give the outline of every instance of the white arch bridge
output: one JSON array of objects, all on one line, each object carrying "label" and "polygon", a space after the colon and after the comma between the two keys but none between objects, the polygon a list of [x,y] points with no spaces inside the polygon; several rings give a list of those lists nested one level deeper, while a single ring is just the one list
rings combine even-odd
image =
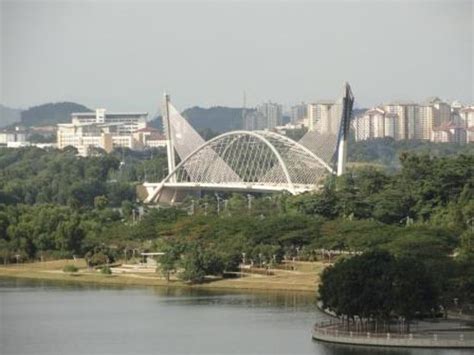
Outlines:
[{"label": "white arch bridge", "polygon": [[[208,141],[204,141],[199,135],[169,102],[169,98],[166,94],[163,112],[165,131],[167,138],[168,168],[169,173],[161,183],[144,183],[147,192],[146,203],[172,203],[181,201],[189,192],[206,190],[219,191],[264,192],[278,192],[285,191],[295,194],[317,189],[328,174],[340,174],[344,172],[348,130],[353,101],[350,85],[346,84],[343,98],[332,106],[332,115],[318,121],[306,135],[298,142],[278,133],[267,131],[233,131],[222,134]],[[176,165],[176,152],[181,161]]]}]

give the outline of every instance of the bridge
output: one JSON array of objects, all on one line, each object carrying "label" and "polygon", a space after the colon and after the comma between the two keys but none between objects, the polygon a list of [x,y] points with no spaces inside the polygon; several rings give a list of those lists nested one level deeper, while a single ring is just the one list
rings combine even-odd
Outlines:
[{"label": "bridge", "polygon": [[[240,192],[278,192],[285,191],[295,194],[318,189],[328,174],[336,174],[340,175],[344,173],[347,153],[347,139],[354,99],[350,86],[345,83],[343,97],[336,103],[329,116],[321,119],[297,142],[283,135],[270,131],[233,131],[222,134],[212,139],[205,141],[171,103],[169,96],[165,94],[163,109],[163,121],[167,140],[168,174],[160,183],[144,183],[147,192],[146,203],[167,203],[172,204],[183,200],[188,194],[206,190]],[[176,164],[177,157],[180,161]]]}]

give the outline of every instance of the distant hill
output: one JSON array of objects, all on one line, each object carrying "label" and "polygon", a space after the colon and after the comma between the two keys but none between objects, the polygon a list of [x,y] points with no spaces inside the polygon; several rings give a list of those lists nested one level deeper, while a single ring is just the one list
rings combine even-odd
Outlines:
[{"label": "distant hill", "polygon": [[74,112],[91,112],[92,110],[82,105],[71,102],[61,102],[59,103],[50,103],[32,107],[22,112],[21,113],[21,123],[25,126],[39,126],[54,125],[58,123],[65,123],[70,122],[71,118],[70,115]]},{"label": "distant hill", "polygon": [[[242,108],[234,108],[218,106],[216,107],[207,108],[195,107],[189,108],[182,112],[183,117],[187,119],[196,131],[201,132],[208,130],[218,133],[221,133],[233,130],[242,129]],[[158,116],[149,121],[149,126],[159,129],[163,129],[161,116]]]},{"label": "distant hill", "polygon": [[0,128],[2,128],[14,123],[19,122],[21,118],[21,110],[17,109],[13,109],[2,105],[0,103]]},{"label": "distant hill", "polygon": [[148,121],[148,126],[151,127],[158,129],[162,131],[163,131],[162,116],[157,116]]},{"label": "distant hill", "polygon": [[196,130],[211,129],[216,132],[222,133],[225,132],[238,129],[242,129],[242,108],[234,108],[218,106],[209,108],[193,107],[185,110],[182,114]]}]

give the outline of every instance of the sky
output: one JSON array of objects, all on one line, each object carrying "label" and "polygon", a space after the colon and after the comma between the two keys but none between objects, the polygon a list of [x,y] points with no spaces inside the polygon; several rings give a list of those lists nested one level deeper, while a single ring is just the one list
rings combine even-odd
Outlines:
[{"label": "sky", "polygon": [[80,103],[92,108],[102,107],[112,111],[157,111],[165,91],[171,95],[172,102],[180,109],[195,106],[242,106],[245,91],[248,107],[269,100],[287,105],[341,96],[343,82],[351,83],[358,107],[367,107],[397,99],[421,101],[430,96],[438,96],[448,100],[457,99],[465,103],[474,103],[474,6],[471,0],[421,1],[308,1],[230,0],[198,1],[116,1],[112,0],[78,1],[50,1],[1,0],[0,103],[15,108],[25,108],[48,102],[71,101]]}]

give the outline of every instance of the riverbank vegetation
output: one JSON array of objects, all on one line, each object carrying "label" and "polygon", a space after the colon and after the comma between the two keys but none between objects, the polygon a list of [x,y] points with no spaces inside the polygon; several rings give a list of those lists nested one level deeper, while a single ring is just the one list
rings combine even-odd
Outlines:
[{"label": "riverbank vegetation", "polygon": [[[128,262],[140,252],[165,251],[158,271],[165,279],[177,276],[186,282],[199,283],[211,275],[222,276],[239,270],[241,264],[263,269],[278,268],[282,260],[322,260],[329,262],[352,255],[366,254],[375,250],[388,253],[395,260],[416,260],[435,279],[433,287],[439,304],[447,304],[454,299],[461,304],[474,302],[474,155],[434,157],[428,155],[404,154],[400,155],[400,170],[390,173],[371,167],[360,167],[339,178],[330,177],[320,192],[291,196],[287,194],[264,195],[210,194],[187,200],[179,206],[159,209],[140,206],[135,199],[135,184],[150,173],[158,179],[166,173],[164,152],[136,153],[121,151],[88,158],[78,158],[69,150],[47,152],[33,148],[15,150],[0,150],[0,260],[4,263],[61,258],[85,257],[90,266],[97,266],[120,260]],[[139,154],[148,154],[145,159]]]}]

